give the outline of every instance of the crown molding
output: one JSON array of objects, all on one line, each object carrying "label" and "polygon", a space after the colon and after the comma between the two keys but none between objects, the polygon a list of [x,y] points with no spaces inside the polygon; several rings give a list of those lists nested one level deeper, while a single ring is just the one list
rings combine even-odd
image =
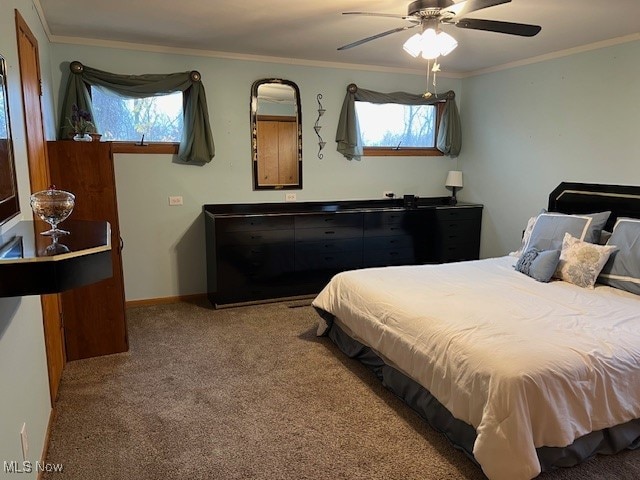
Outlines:
[{"label": "crown molding", "polygon": [[[50,43],[113,48],[158,53],[183,55],[236,60],[283,64],[304,66],[342,69],[407,74],[424,76],[424,71],[420,69],[413,69],[372,65],[335,62],[258,55],[206,50],[164,46],[160,45],[143,44],[87,38],[49,35]],[[462,78],[462,74],[454,73],[440,72],[438,76],[448,78]]]}]

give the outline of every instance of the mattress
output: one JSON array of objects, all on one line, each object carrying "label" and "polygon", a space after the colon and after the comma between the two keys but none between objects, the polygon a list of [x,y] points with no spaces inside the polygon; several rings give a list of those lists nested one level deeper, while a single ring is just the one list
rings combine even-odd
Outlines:
[{"label": "mattress", "polygon": [[[542,471],[535,450],[542,447],[566,447],[587,433],[621,424],[640,417],[640,297],[605,286],[586,290],[564,282],[540,283],[513,270],[513,257],[502,258],[442,265],[429,265],[358,270],[337,274],[314,301],[313,306],[337,317],[355,339],[370,347],[388,363],[428,390],[454,417],[472,426],[477,432],[472,454],[490,479],[531,479]],[[323,334],[328,325],[322,321],[318,333]]]}]

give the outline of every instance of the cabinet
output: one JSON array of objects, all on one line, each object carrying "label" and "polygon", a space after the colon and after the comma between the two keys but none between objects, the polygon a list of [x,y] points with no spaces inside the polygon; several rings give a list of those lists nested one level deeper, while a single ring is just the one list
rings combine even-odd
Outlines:
[{"label": "cabinet", "polygon": [[260,300],[281,296],[286,293],[287,279],[294,270],[294,225],[292,217],[282,216],[241,216],[217,218],[212,238],[216,246],[215,272],[211,272],[216,282],[214,287],[217,295],[227,303],[231,303],[252,300]]},{"label": "cabinet", "polygon": [[419,208],[405,210],[398,201],[383,200],[270,204],[204,205],[206,240],[208,296],[214,305],[314,294],[320,291],[333,275],[341,271],[361,268],[431,263],[478,258],[482,206],[444,206],[445,199],[434,199]]},{"label": "cabinet", "polygon": [[73,360],[127,351],[128,346],[121,250],[122,244],[119,229],[113,160],[110,142],[97,142],[52,141],[47,143],[51,181],[58,188],[72,192],[77,197],[74,210],[70,218],[76,220],[107,220],[111,228],[111,246],[112,276],[99,282],[62,293],[60,297],[63,318],[65,346],[68,360]]},{"label": "cabinet", "polygon": [[478,259],[479,255],[482,209],[477,206],[458,206],[460,207],[440,208],[435,208],[434,237],[434,245],[433,252],[435,261],[440,263]]},{"label": "cabinet", "polygon": [[429,260],[427,255],[429,230],[428,225],[428,210],[393,210],[383,211],[366,212],[363,232],[364,244],[364,264],[368,267],[374,267],[424,263]]}]

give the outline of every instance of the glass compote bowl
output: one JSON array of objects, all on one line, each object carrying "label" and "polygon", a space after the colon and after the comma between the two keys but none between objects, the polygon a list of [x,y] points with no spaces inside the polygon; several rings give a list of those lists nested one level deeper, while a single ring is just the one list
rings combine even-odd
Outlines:
[{"label": "glass compote bowl", "polygon": [[40,234],[55,237],[69,234],[69,232],[58,228],[58,224],[65,220],[72,212],[75,204],[75,196],[68,192],[61,190],[57,190],[54,185],[47,190],[37,192],[31,195],[30,203],[33,211],[40,218],[51,225],[51,229]]}]

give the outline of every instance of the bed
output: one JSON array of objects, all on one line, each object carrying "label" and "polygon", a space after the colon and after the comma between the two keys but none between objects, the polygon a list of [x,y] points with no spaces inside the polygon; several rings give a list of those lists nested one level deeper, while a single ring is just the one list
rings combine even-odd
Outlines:
[{"label": "bed", "polygon": [[[627,271],[617,271],[624,260],[623,268],[640,263],[640,242],[637,237],[640,215],[640,187],[563,183],[550,194],[548,210],[566,215],[545,214],[537,216],[530,236],[539,236],[544,221],[580,221],[580,240],[564,232],[560,247],[550,244],[543,250],[531,247],[536,238],[528,238],[520,255],[449,264],[378,268],[349,271],[336,275],[312,303],[320,315],[318,334],[329,336],[344,353],[367,364],[384,383],[477,463],[490,480],[524,480],[534,478],[542,471],[571,466],[598,453],[613,453],[640,445],[640,282]],[[565,277],[544,283],[516,270],[531,251],[556,252],[561,260],[556,272],[570,270],[573,241],[584,247],[596,220],[586,213],[611,211],[601,219],[600,229],[614,233],[610,237],[622,246],[588,246],[590,251],[608,252],[596,273],[596,285],[581,285],[582,278]],[[630,231],[636,238],[625,246]]]}]

